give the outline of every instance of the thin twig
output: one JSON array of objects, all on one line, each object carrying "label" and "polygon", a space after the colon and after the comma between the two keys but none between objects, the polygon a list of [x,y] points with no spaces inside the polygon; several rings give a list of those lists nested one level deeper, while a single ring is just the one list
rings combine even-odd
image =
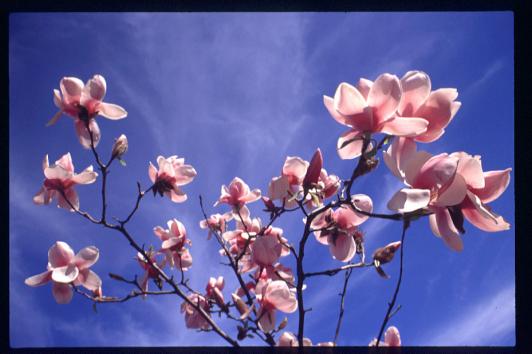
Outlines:
[{"label": "thin twig", "polygon": [[348,268],[350,269],[346,271],[344,281],[343,287],[342,291],[340,295],[341,296],[340,307],[339,315],[335,332],[333,343],[337,343],[338,338],[341,326],[344,313],[345,301],[345,297],[347,293],[347,288],[353,269],[354,268]]},{"label": "thin twig", "polygon": [[349,270],[350,270],[354,268],[373,267],[373,263],[356,263],[352,264],[348,264],[341,267],[336,268],[323,271],[315,272],[311,272],[305,273],[305,277],[309,277],[323,275],[332,276],[342,271]]}]

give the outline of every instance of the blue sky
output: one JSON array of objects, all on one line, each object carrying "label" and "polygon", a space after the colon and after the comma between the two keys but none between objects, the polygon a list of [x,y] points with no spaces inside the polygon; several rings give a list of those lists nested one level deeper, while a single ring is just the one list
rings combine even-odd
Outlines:
[{"label": "blue sky", "polygon": [[[67,14],[11,14],[10,19],[10,338],[12,347],[73,346],[171,346],[226,345],[218,336],[187,330],[175,298],[137,299],[121,304],[98,306],[98,313],[93,313],[90,302],[78,296],[68,305],[56,305],[49,285],[33,289],[23,284],[26,277],[45,271],[48,249],[57,239],[67,242],[76,251],[91,244],[99,247],[101,256],[93,268],[103,279],[104,294],[120,296],[131,290],[105,276],[109,271],[131,277],[142,272],[132,259],[135,253],[117,233],[101,229],[55,206],[35,206],[31,200],[43,181],[41,162],[47,152],[53,162],[66,152],[71,152],[77,172],[94,162],[90,153],[79,146],[70,118],[63,117],[53,128],[44,126],[56,111],[51,95],[63,76],[77,76],[84,81],[98,73],[107,79],[106,101],[123,106],[130,114],[122,122],[98,118],[102,134],[99,149],[106,157],[114,139],[124,132],[130,143],[126,167],[114,166],[109,178],[109,215],[124,216],[134,203],[137,181],[148,187],[147,164],[158,156],[181,155],[199,172],[196,180],[185,188],[190,200],[177,205],[165,199],[147,197],[130,227],[139,243],[159,245],[151,229],[175,217],[184,223],[192,242],[193,267],[188,274],[194,288],[203,289],[209,276],[226,276],[226,298],[237,285],[227,267],[220,265],[216,245],[197,224],[202,218],[197,195],[202,194],[211,213],[225,211],[224,206],[209,208],[218,197],[220,186],[238,175],[252,187],[266,192],[269,180],[279,174],[287,154],[309,160],[317,146],[323,151],[325,169],[347,179],[355,161],[340,160],[335,151],[337,137],[346,129],[331,118],[322,104],[322,94],[332,95],[340,81],[356,82],[360,76],[373,80],[383,71],[402,76],[407,70],[423,70],[431,76],[433,88],[457,87],[462,106],[440,140],[417,147],[433,153],[463,151],[481,155],[484,171],[514,167],[513,17],[511,12],[441,13],[325,13]],[[514,227],[504,233],[485,233],[466,223],[463,253],[454,253],[432,234],[426,219],[412,224],[405,243],[405,275],[398,302],[403,307],[390,323],[399,328],[404,345],[515,345]],[[396,281],[398,260],[384,267],[393,279],[383,280],[371,268],[353,271],[339,345],[365,345],[376,336]],[[310,278],[304,304],[314,309],[308,315],[306,334],[315,342],[332,340],[343,276]],[[370,195],[376,212],[386,212],[386,202],[401,185],[382,163],[374,174],[359,178],[352,191]],[[400,238],[401,225],[392,221],[371,220],[363,224],[367,252]],[[330,257],[328,248],[309,239],[305,266],[310,272],[341,265]],[[490,206],[514,225],[514,184],[512,180],[506,192]],[[77,188],[83,210],[98,214],[99,182]],[[277,224],[291,242],[296,243],[302,232],[301,215],[288,215]],[[289,315],[288,330],[297,331],[297,314]],[[266,219],[256,202],[251,213]],[[221,321],[221,326],[233,333],[230,322]],[[281,260],[293,267],[292,257]]]}]

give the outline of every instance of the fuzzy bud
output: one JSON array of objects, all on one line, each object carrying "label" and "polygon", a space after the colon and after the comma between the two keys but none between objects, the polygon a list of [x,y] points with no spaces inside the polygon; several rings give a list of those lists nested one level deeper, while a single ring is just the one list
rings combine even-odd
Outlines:
[{"label": "fuzzy bud", "polygon": [[127,152],[128,148],[128,142],[127,137],[123,134],[118,138],[116,139],[112,149],[112,157],[115,158],[119,158]]},{"label": "fuzzy bud", "polygon": [[401,247],[401,243],[402,242],[398,241],[389,244],[376,250],[373,255],[373,259],[379,262],[379,264],[385,264],[389,262],[393,259],[395,252]]},{"label": "fuzzy bud", "polygon": [[233,293],[232,296],[233,301],[235,304],[237,309],[241,315],[243,315],[249,312],[249,308],[243,300],[237,295]]}]

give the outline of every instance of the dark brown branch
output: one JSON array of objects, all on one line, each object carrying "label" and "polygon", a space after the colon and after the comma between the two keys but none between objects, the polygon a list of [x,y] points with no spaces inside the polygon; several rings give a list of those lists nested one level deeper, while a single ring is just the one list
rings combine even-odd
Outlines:
[{"label": "dark brown branch", "polygon": [[345,297],[347,293],[347,288],[353,269],[352,267],[346,271],[344,281],[343,287],[342,291],[340,295],[341,296],[340,307],[339,315],[336,328],[335,330],[335,334],[333,342],[336,345],[338,338],[343,318],[344,313],[345,301]]},{"label": "dark brown branch", "polygon": [[391,317],[391,312],[394,307],[396,300],[400,287],[402,279],[403,271],[404,244],[404,242],[406,231],[410,224],[410,220],[408,219],[403,220],[403,225],[401,238],[400,259],[400,268],[398,280],[396,286],[391,302],[390,302],[385,316],[378,334],[376,345],[378,347],[383,334],[385,328],[388,322]]}]

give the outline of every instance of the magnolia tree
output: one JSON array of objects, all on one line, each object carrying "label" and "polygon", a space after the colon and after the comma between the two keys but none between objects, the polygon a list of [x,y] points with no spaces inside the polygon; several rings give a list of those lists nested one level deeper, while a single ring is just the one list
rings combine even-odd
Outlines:
[{"label": "magnolia tree", "polygon": [[[340,83],[333,97],[323,96],[323,103],[333,119],[349,129],[338,138],[337,149],[340,159],[354,160],[352,174],[343,179],[325,170],[321,150],[317,150],[309,161],[297,156],[287,156],[279,175],[271,177],[266,195],[259,189],[251,189],[239,176],[221,187],[220,198],[213,204],[220,212],[210,215],[206,212],[201,195],[199,202],[203,217],[198,222],[210,241],[220,245],[219,256],[225,258],[236,280],[230,289],[223,277],[207,279],[205,289],[192,289],[185,274],[192,266],[191,244],[184,224],[175,218],[152,229],[158,242],[148,248],[139,245],[128,225],[147,195],[166,197],[173,203],[187,202],[186,185],[193,181],[198,172],[182,158],[158,156],[155,164],[149,162],[148,175],[152,185],[143,190],[139,182],[136,200],[130,212],[121,219],[109,220],[106,210],[108,195],[106,184],[110,169],[115,160],[125,165],[122,158],[128,149],[128,139],[123,135],[117,138],[106,161],[97,150],[101,134],[96,120],[98,115],[113,120],[126,119],[127,111],[120,106],[103,101],[106,91],[106,80],[97,74],[85,84],[76,77],[64,77],[54,92],[54,103],[59,109],[48,125],[54,124],[63,114],[72,118],[79,143],[94,156],[98,172],[91,166],[76,174],[70,152],[50,164],[48,154],[43,159],[44,184],[32,200],[39,205],[57,203],[58,207],[77,214],[95,225],[120,233],[137,253],[137,276],[132,280],[110,272],[110,278],[132,287],[123,298],[103,293],[101,278],[90,269],[100,256],[97,246],[88,246],[75,253],[68,244],[59,240],[49,248],[46,272],[25,279],[28,286],[39,286],[51,282],[53,296],[59,304],[68,304],[75,293],[97,303],[114,303],[147,296],[175,296],[187,327],[216,334],[235,347],[249,337],[257,337],[269,346],[311,346],[314,342],[305,336],[305,319],[308,311],[304,304],[305,280],[311,277],[345,274],[341,305],[334,338],[317,346],[335,346],[342,322],[347,284],[354,268],[373,267],[381,277],[389,278],[381,266],[392,261],[396,252],[400,254],[398,278],[384,317],[370,346],[401,346],[399,330],[388,322],[398,309],[395,305],[403,274],[403,249],[406,232],[412,222],[428,217],[431,230],[452,252],[463,249],[464,218],[476,227],[487,232],[507,231],[510,226],[502,217],[494,213],[488,204],[499,197],[509,185],[511,169],[483,172],[480,156],[461,151],[434,155],[418,149],[418,143],[427,144],[440,138],[460,107],[457,90],[452,88],[432,89],[429,75],[420,71],[408,71],[401,79],[385,72],[373,81],[361,78],[355,85]],[[377,169],[381,151],[386,166],[404,185],[388,202],[390,214],[373,213],[373,200],[368,195],[351,193],[358,178]],[[401,239],[376,249],[367,257],[361,225],[370,218],[394,220],[402,225]],[[101,213],[97,218],[81,209],[75,186],[95,183],[98,178],[101,182]],[[316,272],[305,272],[305,249],[328,246],[332,258],[344,265]],[[287,214],[303,215],[301,238],[288,239],[274,223]],[[266,218],[251,216],[247,203],[263,202]],[[282,313],[298,313],[296,332],[283,331],[289,323]],[[232,325],[224,329],[217,323],[215,314],[227,317]],[[283,258],[294,257],[296,268],[292,269],[283,264]]]}]

